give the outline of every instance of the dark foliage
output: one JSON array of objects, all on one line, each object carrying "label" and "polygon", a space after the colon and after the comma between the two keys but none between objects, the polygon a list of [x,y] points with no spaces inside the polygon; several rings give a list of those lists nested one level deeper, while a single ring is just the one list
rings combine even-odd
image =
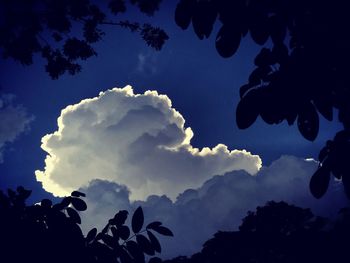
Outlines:
[{"label": "dark foliage", "polygon": [[213,238],[204,243],[202,251],[191,256],[190,258],[181,256],[164,262],[165,263],[229,263],[233,262],[246,263],[267,263],[271,262],[276,263],[315,262],[322,263],[337,262],[344,263],[349,261],[349,255],[346,247],[350,239],[350,223],[349,210],[344,208],[341,212],[338,220],[334,222],[313,215],[309,209],[304,209],[282,202],[276,202],[272,201],[267,203],[264,207],[258,207],[255,212],[248,212],[241,225],[239,231],[229,232],[220,231],[215,234]]},{"label": "dark foliage", "polygon": [[[30,196],[31,192],[19,186],[16,191],[8,190],[7,195],[0,191],[0,231],[1,235],[0,244],[1,249],[0,262],[47,262],[60,263],[64,262],[105,263],[140,263],[145,262],[145,254],[152,256],[161,251],[160,243],[156,237],[151,231],[157,232],[163,235],[173,234],[159,222],[150,223],[146,228],[142,230],[144,218],[142,207],[137,208],[132,218],[132,225],[133,233],[131,236],[129,227],[124,225],[128,216],[128,212],[124,210],[120,211],[109,221],[102,231],[98,233],[95,227],[84,237],[79,225],[81,221],[78,211],[83,211],[87,209],[86,203],[81,198],[86,194],[76,191],[72,192],[71,196],[66,197],[59,203],[53,205],[50,200],[44,199],[38,204],[27,206],[24,201]],[[152,224],[166,229],[165,233],[154,228],[147,227]],[[161,262],[158,257],[152,257],[149,262]],[[149,238],[142,234],[147,232]]]},{"label": "dark foliage", "polygon": [[[111,21],[115,16],[126,11],[126,0],[109,0],[107,6],[111,14],[103,12],[104,8],[96,5],[89,0],[8,0],[0,0],[0,48],[3,59],[11,58],[25,65],[33,64],[33,55],[38,53],[47,61],[46,70],[53,80],[67,72],[73,75],[81,71],[80,61],[98,55],[93,48],[93,44],[101,40],[105,32],[101,29],[103,25],[120,26],[140,34],[143,40],[152,48],[160,50],[168,38],[167,34],[161,29],[148,24],[142,24],[126,21]],[[137,5],[140,11],[151,16],[159,8],[160,0],[153,0],[141,1],[129,0],[132,4]]]},{"label": "dark foliage", "polygon": [[240,44],[241,39],[249,32],[251,37],[257,44],[264,45],[271,38],[272,48],[262,48],[254,61],[256,68],[251,74],[247,83],[240,88],[241,100],[237,106],[236,119],[238,127],[242,129],[250,127],[255,121],[259,115],[267,124],[278,124],[285,120],[291,125],[297,122],[298,129],[304,138],[311,141],[316,139],[319,129],[319,114],[328,120],[333,120],[333,108],[339,111],[338,119],[344,126],[344,131],[339,132],[332,141],[328,141],[326,146],[320,153],[320,166],[310,183],[311,192],[317,198],[322,197],[328,188],[328,183],[331,173],[337,178],[342,180],[347,194],[350,199],[350,168],[347,164],[350,159],[350,102],[350,91],[348,81],[350,54],[350,19],[347,2],[339,0],[332,1],[300,0],[238,0],[234,1],[226,0],[180,0],[175,11],[175,20],[178,26],[185,30],[192,23],[195,32],[199,39],[208,38],[212,32],[215,21],[219,20],[221,25],[216,38],[216,48],[221,57],[230,57],[235,54]]}]

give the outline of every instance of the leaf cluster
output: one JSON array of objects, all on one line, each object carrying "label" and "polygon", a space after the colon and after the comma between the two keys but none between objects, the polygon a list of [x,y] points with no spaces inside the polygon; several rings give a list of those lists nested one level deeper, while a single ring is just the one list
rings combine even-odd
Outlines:
[{"label": "leaf cluster", "polygon": [[[191,23],[196,34],[201,39],[208,38],[212,32],[217,20],[220,24],[215,43],[219,55],[226,58],[235,54],[243,37],[249,33],[254,42],[259,45],[265,45],[270,38],[272,47],[268,48],[263,47],[254,60],[255,68],[250,75],[247,83],[240,88],[241,99],[237,106],[236,113],[237,126],[241,129],[245,129],[251,126],[259,116],[268,124],[278,124],[285,120],[290,126],[296,122],[301,135],[307,140],[314,141],[317,137],[319,130],[319,114],[329,121],[333,121],[333,109],[338,111],[338,120],[343,124],[345,135],[350,131],[350,92],[348,80],[350,53],[350,34],[349,30],[350,18],[347,12],[347,4],[343,1],[322,1],[308,0],[304,1],[286,0],[253,0],[249,1],[241,0],[234,1],[224,0],[180,0],[177,6],[175,14],[175,20],[178,26],[185,30]],[[345,167],[350,157],[350,149],[344,139],[342,147],[336,138],[331,148],[326,146],[322,152],[332,151],[331,157],[325,163],[321,160],[322,165],[313,178],[310,187],[315,197],[320,198],[327,190],[328,175],[330,171],[339,179],[343,181],[345,189],[349,197],[349,188],[350,168]]]},{"label": "leaf cluster", "polygon": [[[144,218],[141,206],[136,210],[132,218],[132,234],[125,222],[128,216],[128,212],[124,210],[118,212],[98,234],[96,228],[91,229],[85,237],[80,229],[81,220],[79,212],[87,210],[87,205],[82,198],[86,195],[78,191],[71,192],[71,196],[64,197],[61,202],[54,204],[48,199],[44,199],[38,204],[27,206],[25,202],[32,192],[19,186],[16,191],[9,189],[6,194],[0,191],[0,230],[1,234],[0,245],[1,249],[0,262],[20,262],[27,261],[40,263],[45,262],[63,262],[110,263],[114,262],[127,263],[138,263],[145,262],[145,254],[151,256],[161,252],[161,246],[153,231],[166,236],[173,236],[172,232],[157,221],[149,224],[142,230]],[[149,262],[154,263],[162,261],[157,257],[152,257]],[[141,233],[147,232],[147,237]]]},{"label": "leaf cluster", "polygon": [[[0,46],[3,59],[11,58],[26,66],[32,64],[34,54],[40,54],[46,61],[45,69],[52,79],[56,79],[67,72],[72,75],[81,71],[80,62],[97,55],[92,45],[101,40],[105,33],[101,27],[106,25],[126,27],[134,32],[138,32],[147,44],[159,51],[169,36],[161,29],[148,24],[140,25],[136,23],[125,23],[121,21],[113,22],[110,18],[127,11],[127,5],[125,0],[110,0],[106,7],[102,7],[89,0],[62,0],[58,1],[52,0],[0,0],[1,15],[0,24]],[[160,0],[138,1],[130,0],[131,4],[136,5],[140,11],[151,16],[159,8]],[[109,14],[103,10],[109,11]]]}]

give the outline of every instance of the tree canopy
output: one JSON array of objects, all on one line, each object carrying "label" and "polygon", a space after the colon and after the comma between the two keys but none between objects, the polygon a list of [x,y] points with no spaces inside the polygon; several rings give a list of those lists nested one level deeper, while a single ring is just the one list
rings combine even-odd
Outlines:
[{"label": "tree canopy", "polygon": [[[160,50],[168,37],[164,30],[147,23],[141,24],[137,22],[125,20],[123,21],[115,20],[119,14],[127,11],[127,5],[125,0],[117,0],[103,1],[98,4],[88,0],[62,0],[58,1],[52,0],[0,0],[0,50],[4,59],[11,58],[25,65],[33,64],[33,54],[39,53],[46,61],[45,69],[52,79],[56,79],[66,72],[73,75],[81,71],[81,61],[97,55],[92,45],[102,39],[104,35],[103,26],[118,26],[140,34],[143,40],[152,48]],[[130,4],[137,6],[141,13],[152,16],[159,7],[161,0],[129,0]]]},{"label": "tree canopy", "polygon": [[254,262],[259,263],[272,262],[281,263],[304,262],[318,262],[322,263],[333,262],[348,262],[348,252],[345,247],[349,239],[349,213],[348,209],[343,210],[340,214],[339,218],[334,222],[328,220],[324,218],[313,215],[310,210],[290,205],[284,202],[278,202],[270,201],[266,205],[259,207],[253,212],[248,212],[248,215],[244,218],[238,231],[218,231],[212,238],[205,242],[201,251],[189,257],[182,256],[163,262],[167,263],[214,263],[218,262],[225,263],[235,262],[246,263]]},{"label": "tree canopy", "polygon": [[216,35],[215,45],[219,55],[225,58],[233,56],[239,47],[242,39],[249,33],[254,42],[259,45],[265,45],[270,39],[272,47],[263,47],[255,58],[254,63],[256,67],[250,75],[247,83],[240,88],[241,99],[236,109],[236,121],[239,129],[245,129],[251,126],[259,116],[268,124],[278,124],[286,120],[290,126],[296,122],[300,132],[305,139],[312,141],[316,139],[319,129],[319,114],[329,121],[333,120],[333,112],[335,108],[338,113],[338,120],[344,125],[344,130],[337,133],[333,140],[329,140],[324,148],[320,151],[319,158],[320,166],[310,182],[310,188],[313,195],[317,198],[322,197],[327,190],[331,173],[338,179],[343,181],[346,194],[350,197],[350,169],[347,164],[350,157],[350,91],[348,83],[348,79],[350,52],[350,33],[349,29],[350,19],[347,12],[347,3],[339,0],[334,1],[298,0],[239,0],[235,1],[217,0],[180,0],[175,11],[175,21],[180,28],[187,29],[191,23],[194,31],[200,40],[210,37],[217,19],[220,24],[220,28]]}]

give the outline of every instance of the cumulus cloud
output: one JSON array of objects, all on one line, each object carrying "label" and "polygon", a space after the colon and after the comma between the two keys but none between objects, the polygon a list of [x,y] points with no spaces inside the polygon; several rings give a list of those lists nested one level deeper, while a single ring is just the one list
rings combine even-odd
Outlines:
[{"label": "cumulus cloud", "polygon": [[3,153],[6,145],[14,141],[21,134],[29,129],[29,125],[34,118],[28,114],[26,109],[21,105],[16,105],[14,102],[15,96],[12,94],[3,94],[0,98],[0,159],[0,163],[4,162],[3,161]]},{"label": "cumulus cloud", "polygon": [[82,214],[85,232],[95,226],[100,228],[119,210],[126,209],[132,213],[140,204],[144,209],[146,223],[155,220],[159,220],[173,231],[175,236],[171,238],[160,238],[163,247],[162,258],[169,258],[181,255],[189,255],[199,251],[203,243],[211,237],[217,230],[232,230],[237,229],[248,210],[254,210],[258,206],[264,205],[268,200],[285,201],[303,207],[309,207],[316,215],[329,216],[335,215],[340,208],[349,204],[344,194],[342,183],[333,181],[327,193],[321,200],[317,200],[311,196],[308,185],[311,176],[317,167],[317,162],[310,160],[306,160],[290,156],[283,156],[268,167],[263,167],[254,177],[244,171],[234,171],[219,176],[215,176],[196,189],[188,189],[183,192],[173,201],[165,195],[159,196],[151,195],[144,201],[130,201],[129,196],[130,192],[127,187],[111,182],[100,180],[94,180],[86,187],[79,189],[87,194],[88,210]]},{"label": "cumulus cloud", "polygon": [[215,174],[221,175],[232,170],[244,170],[253,175],[261,168],[261,161],[260,157],[243,150],[229,150],[224,144],[219,144],[213,148],[206,147],[202,149],[195,148],[191,144],[193,133],[190,127],[185,128],[185,121],[181,114],[172,107],[171,100],[165,95],[161,95],[154,91],[147,91],[143,94],[134,94],[132,87],[128,86],[122,89],[116,88],[100,93],[98,97],[83,100],[77,104],[69,106],[62,110],[58,122],[58,130],[42,138],[42,149],[48,153],[45,162],[45,170],[36,172],[36,179],[42,182],[44,189],[58,196],[63,196],[95,179],[107,180],[122,185],[127,185],[130,190],[131,199],[143,199],[152,194],[160,195],[164,194],[173,199],[181,192],[189,188],[196,188]]}]

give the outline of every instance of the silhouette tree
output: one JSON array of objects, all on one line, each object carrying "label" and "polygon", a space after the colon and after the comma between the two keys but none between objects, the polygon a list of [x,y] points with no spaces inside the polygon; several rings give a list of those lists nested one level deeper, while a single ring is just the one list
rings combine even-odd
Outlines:
[{"label": "silhouette tree", "polygon": [[180,0],[175,11],[175,20],[178,26],[186,30],[191,23],[195,33],[199,39],[208,38],[213,30],[213,26],[217,19],[220,23],[220,28],[216,36],[215,44],[219,55],[225,58],[233,56],[239,47],[241,39],[249,33],[255,44],[264,45],[270,38],[272,47],[263,47],[253,62],[256,67],[250,75],[247,83],[240,88],[241,99],[236,110],[236,121],[239,129],[245,129],[251,126],[259,115],[267,124],[278,124],[285,120],[291,125],[297,122],[298,129],[305,139],[312,141],[317,137],[319,129],[319,113],[328,120],[333,120],[333,109],[338,109],[338,120],[344,125],[344,130],[336,134],[333,140],[329,140],[319,155],[319,168],[313,176],[310,185],[311,192],[317,198],[322,197],[327,190],[331,173],[338,179],[342,180],[346,194],[350,199],[350,168],[347,164],[350,159],[350,91],[348,81],[348,73],[350,69],[350,33],[349,29],[350,19],[346,2],[339,0],[332,1],[300,0],[238,0],[234,1],[224,0]]},{"label": "silhouette tree", "polygon": [[248,214],[244,219],[238,231],[219,231],[210,239],[204,243],[202,251],[189,257],[180,256],[170,260],[164,261],[164,263],[214,263],[218,262],[225,263],[233,262],[246,263],[264,263],[269,262],[280,263],[311,262],[340,262],[344,263],[349,261],[349,256],[346,247],[349,241],[349,210],[345,208],[337,222],[332,222],[323,218],[313,215],[310,209],[305,209],[288,204],[284,202],[277,202],[271,201],[262,207],[257,207],[256,212],[248,212]]},{"label": "silhouette tree", "polygon": [[[101,40],[104,34],[102,26],[109,25],[122,27],[139,33],[146,44],[159,51],[168,37],[164,30],[147,23],[143,24],[127,21],[113,21],[114,17],[127,10],[127,0],[114,0],[104,1],[105,6],[101,7],[89,0],[17,0],[0,0],[0,48],[3,59],[11,58],[25,65],[32,64],[34,54],[39,53],[47,62],[45,69],[53,80],[65,73],[74,74],[81,71],[80,61],[85,60],[97,54],[92,45]],[[130,0],[131,5],[136,5],[141,12],[151,16],[158,10],[161,0]]]},{"label": "silhouette tree", "polygon": [[[161,253],[161,246],[154,232],[167,236],[173,236],[172,232],[157,221],[150,223],[143,230],[144,218],[142,208],[138,207],[133,214],[131,224],[132,235],[129,227],[125,225],[128,215],[126,210],[119,211],[113,218],[109,220],[106,226],[98,233],[96,227],[89,231],[85,238],[79,226],[81,220],[78,211],[83,211],[87,209],[86,203],[82,199],[86,194],[76,191],[72,192],[71,196],[66,197],[59,203],[53,205],[50,200],[44,199],[38,204],[27,206],[25,202],[32,192],[18,186],[17,191],[9,190],[7,195],[0,191],[0,230],[1,234],[0,245],[1,249],[0,262],[60,262],[113,263],[117,262],[124,263],[138,263],[145,262],[145,255],[154,256],[156,252]],[[159,257],[152,257],[148,262],[153,263],[160,262]],[[147,237],[142,234],[147,232]]]}]

